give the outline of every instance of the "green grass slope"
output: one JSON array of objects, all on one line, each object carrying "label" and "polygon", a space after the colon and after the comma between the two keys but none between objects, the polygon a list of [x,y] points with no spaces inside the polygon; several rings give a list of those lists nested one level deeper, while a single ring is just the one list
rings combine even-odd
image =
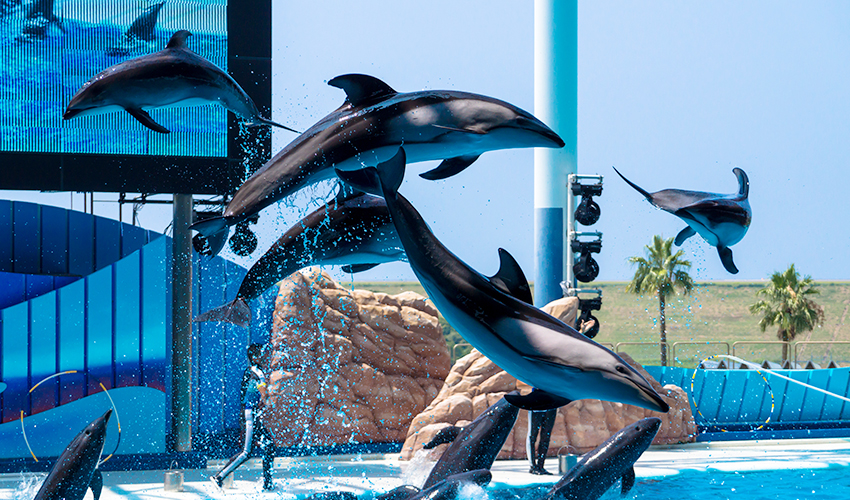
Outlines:
[{"label": "green grass slope", "polygon": [[[764,282],[699,282],[690,296],[675,296],[667,306],[668,345],[675,343],[676,366],[693,367],[699,360],[715,354],[726,353],[726,344],[705,345],[706,342],[726,342],[731,354],[733,342],[758,342],[758,344],[739,344],[734,348],[737,356],[760,363],[765,359],[780,361],[782,347],[764,343],[776,340],[776,328],[770,328],[762,334],[758,326],[758,318],[748,313],[748,306],[756,301],[755,292],[764,286]],[[586,286],[600,288],[603,293],[603,308],[593,314],[600,320],[601,330],[595,341],[616,344],[623,342],[658,342],[658,300],[653,296],[639,296],[626,293],[626,282],[600,282]],[[850,282],[819,282],[820,295],[815,299],[825,309],[825,321],[823,326],[797,336],[797,341],[850,341]],[[797,347],[798,361],[804,363],[810,360],[825,366],[831,359],[844,365],[850,364],[850,345],[801,345]],[[353,282],[345,286],[392,294],[409,290],[425,295],[424,290],[418,282]],[[645,364],[659,364],[658,345],[620,345],[619,349],[629,353],[638,361]],[[442,319],[447,342],[450,348],[464,340]],[[462,355],[469,351],[459,346],[455,354]],[[793,347],[789,356],[794,359]]]}]

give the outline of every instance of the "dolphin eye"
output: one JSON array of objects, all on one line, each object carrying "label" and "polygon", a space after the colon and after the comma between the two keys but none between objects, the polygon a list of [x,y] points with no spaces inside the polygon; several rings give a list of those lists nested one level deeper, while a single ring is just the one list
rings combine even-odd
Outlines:
[{"label": "dolphin eye", "polygon": [[640,426],[636,426],[635,429],[635,430],[639,432],[641,430]]},{"label": "dolphin eye", "polygon": [[85,433],[86,435],[90,435],[90,431],[88,430],[86,430]]},{"label": "dolphin eye", "polygon": [[624,374],[626,373],[626,370],[624,366],[620,365],[616,365],[616,368],[615,368],[617,372]]}]

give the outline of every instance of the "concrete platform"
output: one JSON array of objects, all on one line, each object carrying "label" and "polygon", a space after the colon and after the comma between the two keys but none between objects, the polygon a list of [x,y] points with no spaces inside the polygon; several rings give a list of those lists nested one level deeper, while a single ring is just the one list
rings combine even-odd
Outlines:
[{"label": "concrete platform", "polygon": [[[402,462],[394,455],[345,455],[309,458],[280,458],[275,461],[275,492],[262,491],[260,459],[253,459],[236,471],[233,488],[219,490],[207,478],[221,467],[223,461],[210,461],[206,470],[184,470],[184,492],[164,491],[163,484],[165,471],[105,472],[102,500],[133,499],[175,499],[188,500],[218,498],[303,498],[314,492],[329,491],[349,491],[358,495],[370,492],[383,492],[403,484],[422,485],[433,464],[424,454],[409,462]],[[809,469],[850,466],[850,439],[809,439],[793,440],[700,443],[650,448],[635,465],[638,479],[674,475],[684,470],[702,471],[713,475],[738,471],[789,469]],[[547,459],[547,469],[553,476],[537,476],[529,474],[527,462],[520,460],[496,462],[493,467],[493,481],[489,488],[507,488],[551,484],[558,480],[557,459]],[[0,474],[0,500],[32,499],[46,474],[19,474]]]}]

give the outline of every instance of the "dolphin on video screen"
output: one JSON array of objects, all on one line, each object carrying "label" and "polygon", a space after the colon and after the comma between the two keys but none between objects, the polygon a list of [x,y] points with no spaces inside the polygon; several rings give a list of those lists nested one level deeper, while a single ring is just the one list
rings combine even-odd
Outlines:
[{"label": "dolphin on video screen", "polygon": [[155,29],[159,14],[166,2],[165,0],[146,7],[144,10],[134,21],[128,29],[120,36],[115,45],[109,48],[106,53],[110,56],[125,56],[130,54],[132,48],[140,44],[154,41],[155,37]]},{"label": "dolphin on video screen", "polygon": [[50,25],[55,24],[60,31],[65,32],[65,30],[60,19],[54,13],[55,0],[35,0],[29,6],[26,12],[24,25],[21,30],[21,34],[16,37],[17,41],[25,42],[45,38]]},{"label": "dolphin on video screen", "polygon": [[[513,289],[525,279],[517,276],[516,267],[503,265],[494,279],[483,276],[458,258],[437,239],[419,213],[397,190],[402,181],[405,168],[405,150],[401,147],[395,156],[377,167],[353,172],[336,171],[341,179],[356,189],[382,193],[412,269],[440,313],[466,340],[497,365],[515,377],[536,389],[527,399],[524,409],[546,409],[560,406],[579,399],[598,399],[638,406],[665,413],[670,408],[645,378],[615,353],[591,340],[566,324],[526,302],[526,292]],[[507,400],[523,403],[525,396]]]},{"label": "dolphin on video screen", "polygon": [[89,424],[75,437],[58,458],[35,497],[34,500],[82,500],[89,487],[93,493],[94,500],[99,500],[103,483],[102,474],[97,467],[103,450],[107,426],[112,410],[111,408],[106,413]]},{"label": "dolphin on video screen", "polygon": [[735,167],[733,171],[737,178],[739,186],[738,192],[730,195],[675,189],[667,189],[653,193],[648,192],[626,178],[614,167],[615,172],[626,182],[645,197],[651,204],[680,218],[688,224],[675,238],[675,244],[679,246],[690,237],[697,233],[711,245],[716,247],[724,268],[731,274],[737,274],[738,270],[733,261],[732,251],[728,248],[741,240],[747,232],[752,218],[752,211],[748,200],[749,186],[748,176],[742,169]]},{"label": "dolphin on video screen", "polygon": [[519,409],[502,398],[465,427],[449,426],[440,430],[429,443],[424,444],[423,449],[430,449],[444,443],[451,443],[434,466],[422,488],[428,488],[455,474],[481,469],[489,469],[493,463],[511,431],[517,419]]},{"label": "dolphin on video screen", "polygon": [[651,444],[662,424],[661,419],[650,417],[631,424],[620,430],[592,451],[585,454],[547,494],[544,500],[595,500],[604,494],[618,479],[622,478],[621,494],[626,495],[636,482],[634,464]]},{"label": "dolphin on video screen", "polygon": [[426,179],[435,180],[448,178],[466,169],[484,152],[503,149],[534,147],[563,148],[564,142],[557,134],[529,113],[501,100],[465,92],[438,90],[399,93],[377,78],[360,74],[347,74],[331,79],[328,84],[346,91],[347,98],[343,105],[322,119],[294,140],[249,178],[238,190],[220,217],[198,222],[191,227],[208,239],[214,256],[224,246],[230,227],[252,216],[268,206],[308,185],[333,177],[334,170],[356,170],[385,161],[395,154],[399,146],[404,145],[410,163],[439,159],[443,160],[436,168],[420,175]]},{"label": "dolphin on video screen", "polygon": [[404,253],[383,198],[357,192],[331,201],[292,226],[250,269],[241,284],[236,298],[229,303],[199,315],[194,321],[225,321],[245,327],[250,323],[251,313],[248,303],[259,296],[269,287],[301,268],[312,265],[343,265],[346,272],[361,272],[383,263],[406,259]]},{"label": "dolphin on video screen", "polygon": [[168,129],[155,122],[145,109],[175,106],[187,106],[219,104],[245,120],[247,126],[270,125],[297,132],[261,116],[255,104],[235,80],[218,67],[188,48],[186,39],[192,34],[186,30],[180,30],[172,36],[165,49],[155,53],[130,59],[112,66],[100,72],[84,84],[72,98],[63,116],[66,120],[75,117],[125,110],[146,127],[160,133],[169,133]]}]

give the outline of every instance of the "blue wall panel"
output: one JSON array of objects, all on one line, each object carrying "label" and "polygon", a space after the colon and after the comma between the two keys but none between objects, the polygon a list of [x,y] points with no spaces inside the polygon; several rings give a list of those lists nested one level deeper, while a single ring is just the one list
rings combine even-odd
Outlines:
[{"label": "blue wall panel", "polygon": [[[807,390],[803,401],[800,419],[804,421],[815,421],[820,419],[823,412],[826,395],[818,391],[811,390]],[[818,370],[816,371],[808,371],[806,383],[814,387],[827,388],[829,384],[829,372]]]},{"label": "blue wall panel", "polygon": [[13,272],[13,238],[4,236],[13,234],[13,205],[11,201],[5,200],[0,200],[0,272]]},{"label": "blue wall panel", "polygon": [[26,300],[26,276],[28,275],[9,272],[0,272],[0,309],[2,309],[22,302]]},{"label": "blue wall panel", "polygon": [[54,290],[54,277],[47,275],[40,275],[26,274],[26,300],[33,299],[51,291]]},{"label": "blue wall panel", "polygon": [[85,298],[86,284],[84,280],[79,280],[57,291],[59,306],[58,332],[59,338],[59,371],[77,370],[78,374],[61,376],[60,404],[64,404],[80,399],[86,395],[85,376],[85,354],[86,346],[85,323]]},{"label": "blue wall panel", "polygon": [[86,293],[86,303],[87,316],[86,320],[87,342],[87,349],[86,353],[88,378],[87,383],[87,394],[93,394],[101,391],[99,383],[103,384],[107,389],[114,387],[113,376],[113,291],[112,268],[107,268],[89,275],[86,279],[87,286]]},{"label": "blue wall panel", "polygon": [[107,218],[95,217],[95,269],[100,270],[118,261],[121,257],[121,230],[119,222]]},{"label": "blue wall panel", "polygon": [[170,350],[169,298],[167,284],[168,269],[170,269],[170,260],[166,251],[171,249],[167,238],[159,238],[141,249],[142,272],[141,335],[142,367],[142,385],[166,391],[167,383],[165,373],[166,367],[170,361],[167,357]]},{"label": "blue wall panel", "polygon": [[14,204],[13,225],[12,232],[14,236],[13,250],[14,254],[13,270],[17,273],[27,273],[36,274],[41,272],[40,267],[40,235],[39,206],[35,204],[17,202]]},{"label": "blue wall panel", "polygon": [[[198,430],[202,432],[216,432],[223,429],[224,421],[223,408],[225,388],[224,324],[212,322],[195,323],[199,345],[199,350],[197,362],[198,370],[197,382],[198,388],[199,417]],[[225,270],[224,262],[220,259],[205,259],[201,262],[196,261],[195,315],[224,304],[225,287],[220,282]]]},{"label": "blue wall panel", "polygon": [[[30,346],[30,379],[33,387],[43,379],[57,373],[57,339],[56,316],[56,293],[54,292],[29,301],[31,329]],[[27,414],[30,415],[53,408],[58,403],[58,378],[53,378],[40,385],[31,395],[31,407]]]},{"label": "blue wall panel", "polygon": [[55,207],[42,206],[41,211],[41,272],[47,274],[53,274],[57,275],[68,274],[68,231],[69,233],[67,210]]},{"label": "blue wall panel", "polygon": [[147,231],[139,227],[125,224],[121,226],[121,258],[125,257],[138,250],[145,244],[147,243]]},{"label": "blue wall panel", "polygon": [[141,384],[140,345],[140,287],[141,283],[140,264],[140,253],[136,252],[114,264],[115,299],[114,303],[116,320],[114,328],[115,346],[114,358],[117,387],[136,386]]},{"label": "blue wall panel", "polygon": [[0,311],[0,320],[2,320],[2,344],[2,366],[0,372],[3,382],[7,384],[7,388],[2,394],[2,423],[19,418],[20,410],[28,411],[27,394],[30,387],[28,377],[28,368],[26,360],[28,360],[29,304],[22,303]]},{"label": "blue wall panel", "polygon": [[85,276],[91,273],[94,269],[94,221],[91,216],[83,213],[73,211],[69,211],[68,216],[69,226],[74,229],[69,232],[68,238],[69,270],[69,274]]}]

